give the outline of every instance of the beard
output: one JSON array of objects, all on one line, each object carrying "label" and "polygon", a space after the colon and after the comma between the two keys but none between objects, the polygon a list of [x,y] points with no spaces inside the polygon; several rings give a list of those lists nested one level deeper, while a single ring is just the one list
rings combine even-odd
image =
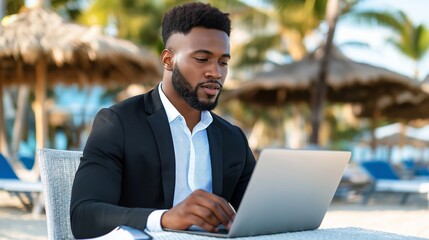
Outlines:
[{"label": "beard", "polygon": [[192,87],[180,71],[176,63],[173,70],[172,75],[172,83],[174,88],[184,100],[188,105],[197,110],[201,111],[205,110],[210,111],[214,109],[217,105],[219,96],[220,96],[220,92],[215,98],[215,102],[203,102],[198,99],[197,91],[203,83],[198,84],[193,90]]}]

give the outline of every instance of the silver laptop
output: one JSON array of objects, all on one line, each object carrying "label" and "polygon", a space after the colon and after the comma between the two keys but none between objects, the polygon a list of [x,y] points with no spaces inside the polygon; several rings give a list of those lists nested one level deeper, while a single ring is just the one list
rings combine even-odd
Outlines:
[{"label": "silver laptop", "polygon": [[302,150],[274,149],[264,149],[261,153],[241,203],[229,232],[212,233],[201,230],[171,230],[181,232],[221,237],[241,237],[317,229],[320,225],[331,202],[351,155],[348,151]]}]

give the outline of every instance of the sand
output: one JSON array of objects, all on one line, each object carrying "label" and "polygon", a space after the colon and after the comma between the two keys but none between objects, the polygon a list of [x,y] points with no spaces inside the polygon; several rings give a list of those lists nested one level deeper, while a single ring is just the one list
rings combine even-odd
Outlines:
[{"label": "sand", "polygon": [[31,213],[24,209],[19,200],[16,196],[13,196],[4,191],[0,191],[0,240],[40,240],[47,239],[47,233],[46,218],[45,214],[42,214],[36,218],[33,217]]},{"label": "sand", "polygon": [[[353,196],[347,199],[337,199],[333,201],[322,223],[321,228],[356,227],[394,233],[402,235],[419,237],[429,239],[429,212],[428,203],[423,195],[412,195],[406,205],[399,205],[400,196],[395,194],[379,194],[366,205],[360,205],[360,196]],[[47,239],[46,215],[42,214],[36,219],[22,207],[17,198],[5,192],[0,191],[0,240],[38,240]]]}]

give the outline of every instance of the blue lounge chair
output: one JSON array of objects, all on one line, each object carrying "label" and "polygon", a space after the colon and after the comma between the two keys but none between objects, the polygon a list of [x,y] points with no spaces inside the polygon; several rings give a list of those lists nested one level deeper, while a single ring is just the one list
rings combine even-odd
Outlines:
[{"label": "blue lounge chair", "polygon": [[24,181],[20,179],[4,156],[0,152],[0,189],[9,192],[9,193],[18,197],[20,201],[27,210],[32,210],[35,202],[34,198],[35,199],[39,198],[39,196],[42,191],[42,186],[41,182],[34,182]]},{"label": "blue lounge chair", "polygon": [[401,162],[406,171],[408,171],[412,177],[420,178],[424,179],[425,178],[429,180],[429,169],[427,166],[415,161],[411,159],[406,159]]},{"label": "blue lounge chair", "polygon": [[20,156],[18,157],[19,159],[25,167],[26,169],[31,170],[33,167],[35,162],[35,158],[31,156]]},{"label": "blue lounge chair", "polygon": [[4,156],[0,153],[0,180],[5,179],[18,179],[18,176],[17,176],[12,168],[9,163]]},{"label": "blue lounge chair", "polygon": [[400,203],[405,204],[408,199],[409,195],[413,193],[426,194],[427,199],[429,205],[429,180],[409,179],[401,179],[390,164],[388,162],[382,161],[376,160],[378,161],[368,161],[361,164],[368,172],[372,177],[374,182],[373,183],[364,196],[363,203],[366,204],[371,196],[375,192],[388,192],[399,193],[404,194]]},{"label": "blue lounge chair", "polygon": [[374,160],[376,161],[370,161],[364,162],[361,164],[371,175],[375,180],[380,179],[385,179],[398,180],[400,179],[398,175],[392,167],[391,165],[384,161],[378,160]]}]

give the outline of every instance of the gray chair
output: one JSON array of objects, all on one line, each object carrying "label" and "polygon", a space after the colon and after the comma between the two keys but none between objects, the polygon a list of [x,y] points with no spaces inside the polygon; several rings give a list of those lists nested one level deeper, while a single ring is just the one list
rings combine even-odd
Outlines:
[{"label": "gray chair", "polygon": [[42,180],[46,214],[47,221],[48,239],[74,239],[71,231],[70,216],[69,212],[70,208],[71,190],[75,174],[80,162],[80,158],[82,155],[82,151],[72,151],[48,149],[43,148],[41,149],[37,149],[37,156],[39,160],[41,180]]}]

